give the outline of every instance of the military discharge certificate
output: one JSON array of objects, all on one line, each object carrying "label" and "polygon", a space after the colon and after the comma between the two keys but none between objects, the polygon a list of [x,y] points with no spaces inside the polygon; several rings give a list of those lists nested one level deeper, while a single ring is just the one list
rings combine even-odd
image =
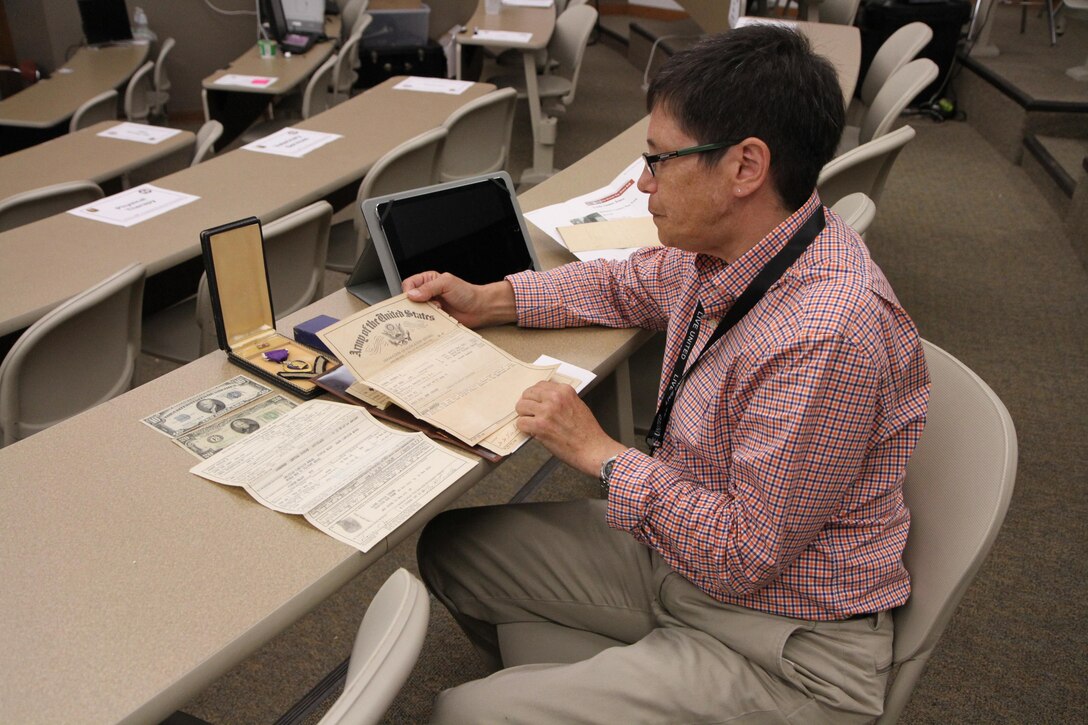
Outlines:
[{"label": "military discharge certificate", "polygon": [[476,445],[493,433],[516,420],[515,406],[523,391],[537,382],[552,379],[556,366],[524,363],[488,342],[432,304],[412,302],[402,295],[366,309],[318,333],[320,338],[359,381],[379,392],[416,417],[440,428],[471,445]]}]

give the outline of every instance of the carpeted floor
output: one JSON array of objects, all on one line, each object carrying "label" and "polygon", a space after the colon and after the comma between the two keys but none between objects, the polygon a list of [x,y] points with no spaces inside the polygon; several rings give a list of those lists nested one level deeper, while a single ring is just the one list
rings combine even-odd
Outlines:
[{"label": "carpeted floor", "polygon": [[[1016,488],[1005,525],[990,556],[939,644],[902,720],[908,723],[1085,723],[1087,628],[1082,602],[1088,595],[1085,543],[1088,539],[1088,453],[1085,438],[1088,390],[1088,275],[1065,237],[1061,221],[1021,168],[1005,160],[969,124],[912,118],[918,136],[899,157],[867,241],[924,336],[954,354],[988,382],[1008,406],[1018,430],[1020,459]],[[359,619],[380,583],[398,566],[413,568],[414,539],[406,542],[184,708],[185,712],[213,723],[269,723],[280,716],[349,653]],[[641,72],[628,64],[614,45],[602,41],[589,49],[576,102],[559,124],[556,166],[564,167],[642,116]],[[436,691],[484,674],[468,644],[439,605],[434,606],[424,654],[386,719],[390,723],[425,722]],[[461,502],[466,505],[505,502],[546,456],[532,444],[512,458]],[[596,482],[561,468],[535,498],[557,499],[595,494]],[[519,112],[511,171],[528,166],[528,120]]]}]

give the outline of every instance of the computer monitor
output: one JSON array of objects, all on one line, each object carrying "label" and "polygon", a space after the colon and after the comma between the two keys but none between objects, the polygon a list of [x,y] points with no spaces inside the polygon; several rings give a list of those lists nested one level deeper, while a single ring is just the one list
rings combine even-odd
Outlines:
[{"label": "computer monitor", "polygon": [[325,10],[325,0],[280,0],[288,32],[318,35],[324,32]]},{"label": "computer monitor", "polygon": [[97,45],[133,39],[132,32],[125,0],[77,0],[84,35],[88,44]]}]

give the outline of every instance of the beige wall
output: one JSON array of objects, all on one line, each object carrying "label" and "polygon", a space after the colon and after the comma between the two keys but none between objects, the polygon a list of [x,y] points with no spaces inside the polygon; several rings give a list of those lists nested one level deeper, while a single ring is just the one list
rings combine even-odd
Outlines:
[{"label": "beige wall", "polygon": [[[172,36],[177,43],[169,58],[167,65],[172,86],[169,108],[171,113],[201,113],[200,85],[203,78],[231,61],[253,44],[256,38],[255,15],[225,16],[212,11],[203,0],[126,0],[130,14],[138,5],[146,12],[151,28],[161,40]],[[8,17],[16,53],[20,59],[34,59],[43,70],[51,71],[63,63],[67,53],[81,43],[82,33],[76,0],[2,0]],[[212,4],[224,10],[255,10],[255,0],[211,0]]]}]

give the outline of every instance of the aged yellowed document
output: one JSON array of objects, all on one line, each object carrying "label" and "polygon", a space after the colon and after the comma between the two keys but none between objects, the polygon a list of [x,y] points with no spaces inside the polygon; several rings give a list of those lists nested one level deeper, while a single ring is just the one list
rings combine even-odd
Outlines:
[{"label": "aged yellowed document", "polygon": [[[556,365],[534,365],[523,362],[491,344],[434,305],[414,302],[402,295],[366,309],[318,333],[320,338],[352,372],[357,381],[385,396],[417,418],[438,427],[471,445],[486,445],[486,438],[516,421],[515,406],[523,391],[537,382],[552,379]],[[512,437],[508,426],[502,448],[509,448]]]}]

